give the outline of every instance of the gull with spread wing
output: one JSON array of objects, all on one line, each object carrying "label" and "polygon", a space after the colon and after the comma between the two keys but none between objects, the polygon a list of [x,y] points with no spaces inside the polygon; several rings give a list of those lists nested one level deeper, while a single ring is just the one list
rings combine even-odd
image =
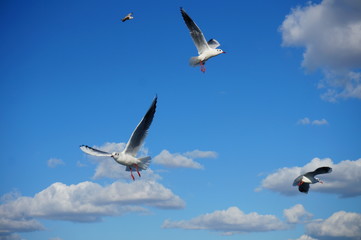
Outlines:
[{"label": "gull with spread wing", "polygon": [[294,186],[298,186],[300,192],[308,193],[310,186],[310,184],[313,184],[318,182],[323,183],[319,178],[315,177],[316,175],[320,174],[324,174],[332,172],[332,168],[328,167],[321,167],[319,168],[318,168],[314,171],[305,173],[305,174],[299,176],[294,180],[293,185]]},{"label": "gull with spread wing", "polygon": [[191,66],[195,66],[200,65],[201,67],[201,71],[204,73],[206,70],[205,66],[204,66],[206,61],[211,58],[225,52],[221,49],[217,49],[220,45],[220,44],[217,40],[213,39],[211,39],[207,42],[201,30],[183,9],[184,8],[180,8],[182,16],[189,30],[194,43],[198,51],[199,56],[194,57],[190,58],[189,62]]},{"label": "gull with spread wing", "polygon": [[136,156],[148,133],[148,130],[153,120],[156,109],[157,99],[157,95],[153,101],[149,109],[138,125],[133,132],[125,148],[122,152],[115,152],[111,153],[99,150],[85,145],[81,145],[80,148],[82,151],[90,155],[102,157],[111,157],[118,163],[122,165],[126,166],[126,171],[130,171],[132,179],[135,180],[134,176],[132,172],[135,169],[137,173],[140,178],[140,171],[147,169],[150,163],[151,157],[149,156],[138,158]]},{"label": "gull with spread wing", "polygon": [[121,21],[124,22],[128,20],[130,20],[134,18],[132,15],[134,14],[132,12],[128,14],[123,18],[122,19]]}]

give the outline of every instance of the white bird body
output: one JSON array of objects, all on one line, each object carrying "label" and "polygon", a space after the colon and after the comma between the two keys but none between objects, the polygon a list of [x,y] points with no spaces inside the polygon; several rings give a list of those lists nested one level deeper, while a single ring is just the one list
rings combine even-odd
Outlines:
[{"label": "white bird body", "polygon": [[149,109],[143,118],[133,132],[125,148],[122,152],[115,152],[111,153],[103,151],[84,145],[80,146],[80,149],[84,152],[90,155],[101,157],[111,157],[118,163],[122,165],[126,166],[126,171],[130,171],[132,179],[135,180],[131,170],[135,169],[140,177],[139,171],[147,169],[150,163],[151,157],[149,156],[137,158],[136,156],[140,148],[143,143],[148,132],[148,130],[153,120],[156,108],[157,98],[156,96]]},{"label": "white bird body", "polygon": [[182,7],[181,9],[181,13],[184,20],[190,32],[190,34],[195,45],[198,51],[198,56],[194,57],[191,58],[189,62],[191,66],[194,66],[201,65],[201,71],[205,73],[205,69],[204,65],[207,60],[222,53],[226,53],[222,50],[216,48],[220,46],[220,44],[217,40],[213,39],[211,39],[207,42],[202,32],[198,26],[196,24],[183,9]]},{"label": "white bird body", "polygon": [[113,152],[111,157],[117,162],[125,166],[131,166],[135,164],[139,164],[141,161],[137,158],[132,156],[132,155],[124,153],[126,152],[124,151],[122,152]]},{"label": "white bird body", "polygon": [[190,60],[190,64],[191,66],[195,66],[201,64],[201,63],[205,64],[205,62],[209,59],[218,55],[225,52],[219,49],[210,48],[203,52],[198,56],[192,57]]}]

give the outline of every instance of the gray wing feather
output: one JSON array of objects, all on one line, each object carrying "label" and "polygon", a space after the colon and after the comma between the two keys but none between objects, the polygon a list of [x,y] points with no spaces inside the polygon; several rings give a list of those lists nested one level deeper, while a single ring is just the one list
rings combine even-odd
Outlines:
[{"label": "gray wing feather", "polygon": [[332,168],[328,167],[319,167],[321,168],[317,168],[315,171],[306,173],[305,176],[309,175],[310,176],[314,177],[316,175],[320,174],[324,174],[332,172]]},{"label": "gray wing feather", "polygon": [[156,96],[147,112],[134,131],[131,136],[127,144],[125,149],[125,153],[130,154],[134,156],[136,155],[144,140],[148,133],[148,130],[153,120],[154,116],[156,110],[157,96]]},{"label": "gray wing feather", "polygon": [[214,49],[220,46],[220,43],[215,39],[210,39],[207,43],[209,47]]},{"label": "gray wing feather", "polygon": [[80,148],[82,151],[90,155],[97,156],[102,156],[111,157],[111,153],[106,152],[90,147],[85,145],[81,145]]},{"label": "gray wing feather", "polygon": [[185,23],[187,26],[189,30],[194,43],[198,51],[198,54],[201,54],[205,50],[209,48],[209,47],[203,34],[201,30],[183,9],[182,7],[181,9],[181,13]]}]

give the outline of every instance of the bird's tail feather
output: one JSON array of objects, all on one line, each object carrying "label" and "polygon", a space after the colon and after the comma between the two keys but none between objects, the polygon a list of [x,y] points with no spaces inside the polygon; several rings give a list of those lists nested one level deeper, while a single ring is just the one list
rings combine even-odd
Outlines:
[{"label": "bird's tail feather", "polygon": [[189,64],[194,67],[200,64],[200,59],[199,61],[198,57],[191,57],[189,61]]},{"label": "bird's tail feather", "polygon": [[146,170],[149,166],[151,161],[151,157],[150,156],[146,156],[146,157],[139,158],[139,159],[141,162],[142,163],[138,164],[139,168],[143,169],[141,170]]}]

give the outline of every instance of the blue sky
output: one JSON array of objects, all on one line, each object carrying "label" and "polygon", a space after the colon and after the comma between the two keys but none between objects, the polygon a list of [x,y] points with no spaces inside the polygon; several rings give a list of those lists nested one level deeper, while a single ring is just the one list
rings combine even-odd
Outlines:
[{"label": "blue sky", "polygon": [[[174,239],[281,239],[288,240],[359,239],[361,235],[361,67],[361,4],[358,0],[340,1],[252,1],[248,2],[226,1],[221,2],[181,1],[19,1],[0,2],[1,45],[0,70],[1,151],[0,156],[0,239],[43,239],[54,240],[77,239],[137,239],[141,238]],[[133,182],[123,167],[111,159],[88,157],[78,147],[83,144],[111,151],[120,151],[156,95],[158,95],[157,112],[140,155],[151,155],[153,160],[149,170]],[[220,48],[227,52],[208,61],[206,74],[188,65],[188,59],[198,54],[178,8],[182,6],[203,31],[206,39],[215,38],[221,43]],[[325,165],[333,167],[333,173],[321,177],[325,183],[312,185],[308,196],[290,185],[299,174]],[[120,19],[130,12],[134,12],[134,20],[122,23]]]}]

